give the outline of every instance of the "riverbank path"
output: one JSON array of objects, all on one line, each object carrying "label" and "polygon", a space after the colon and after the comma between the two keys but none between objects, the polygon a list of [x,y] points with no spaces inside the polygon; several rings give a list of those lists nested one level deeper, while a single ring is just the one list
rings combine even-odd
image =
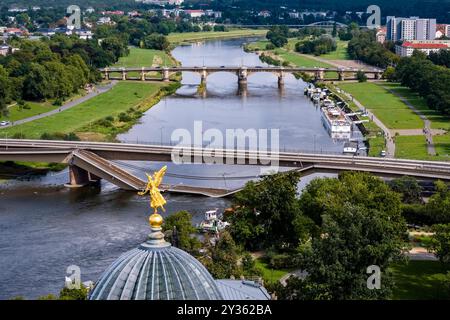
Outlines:
[{"label": "riverbank path", "polygon": [[96,87],[91,92],[86,95],[75,100],[69,102],[60,107],[47,112],[43,113],[30,117],[15,121],[10,124],[6,126],[1,127],[0,129],[8,128],[26,123],[53,115],[69,109],[89,100],[112,89],[117,83],[117,81],[112,81],[105,85],[100,86]]},{"label": "riverbank path", "polygon": [[341,89],[340,89],[343,94],[348,98],[351,99],[360,110],[367,113],[370,119],[380,128],[381,128],[384,133],[386,145],[386,157],[393,158],[395,157],[395,144],[392,133],[391,133],[390,129],[369,110],[351,95]]}]

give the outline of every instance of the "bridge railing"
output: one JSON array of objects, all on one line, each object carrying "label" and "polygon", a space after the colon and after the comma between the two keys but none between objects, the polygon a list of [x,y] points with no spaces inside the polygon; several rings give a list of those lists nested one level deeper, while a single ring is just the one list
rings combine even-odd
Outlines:
[{"label": "bridge railing", "polygon": [[[202,144],[204,145],[194,144],[180,144],[176,142],[172,141],[160,142],[162,141],[152,141],[136,139],[122,139],[121,143],[129,144],[152,145],[166,147],[175,147],[198,148],[221,149],[227,149],[227,146],[212,146],[207,143]],[[289,148],[284,146],[277,149],[270,148],[260,149],[253,149],[245,148],[244,151],[248,151],[259,152],[257,151],[266,152],[271,152],[294,153],[313,154],[336,155],[343,155],[343,152],[324,150],[322,148],[314,150],[303,149],[299,149]],[[233,149],[238,150],[237,147]],[[240,151],[243,149],[239,149]]]}]

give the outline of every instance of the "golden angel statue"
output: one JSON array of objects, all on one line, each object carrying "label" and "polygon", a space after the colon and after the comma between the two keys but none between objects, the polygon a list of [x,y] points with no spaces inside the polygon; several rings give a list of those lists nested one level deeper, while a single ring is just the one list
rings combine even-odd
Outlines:
[{"label": "golden angel statue", "polygon": [[158,208],[160,208],[165,211],[163,206],[166,204],[166,201],[162,195],[158,187],[159,187],[162,181],[164,175],[167,169],[167,166],[165,166],[156,172],[154,172],[153,176],[146,174],[148,178],[148,182],[146,188],[143,192],[137,193],[140,195],[144,195],[148,193],[150,194],[150,205],[154,210],[154,214],[157,214]]}]

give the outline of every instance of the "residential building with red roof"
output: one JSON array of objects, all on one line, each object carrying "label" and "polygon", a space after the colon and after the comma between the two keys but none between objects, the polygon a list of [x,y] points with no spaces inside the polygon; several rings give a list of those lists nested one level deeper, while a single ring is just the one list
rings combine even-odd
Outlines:
[{"label": "residential building with red roof", "polygon": [[413,54],[414,50],[418,50],[428,55],[432,52],[436,52],[440,50],[450,50],[450,40],[417,40],[415,41],[406,41],[401,44],[396,46],[396,52],[399,56],[404,57],[408,57]]}]

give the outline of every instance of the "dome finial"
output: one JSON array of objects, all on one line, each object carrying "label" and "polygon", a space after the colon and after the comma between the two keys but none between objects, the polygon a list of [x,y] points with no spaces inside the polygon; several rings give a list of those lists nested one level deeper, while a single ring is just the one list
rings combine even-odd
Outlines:
[{"label": "dome finial", "polygon": [[154,213],[149,217],[149,222],[152,230],[160,230],[163,222],[162,216],[158,214],[158,207],[165,211],[163,206],[166,204],[166,201],[162,195],[158,187],[159,187],[162,181],[164,175],[167,169],[167,166],[165,166],[158,171],[154,172],[153,176],[146,173],[148,180],[146,188],[143,192],[137,193],[140,195],[145,195],[148,193],[150,196],[150,206],[154,209]]}]

